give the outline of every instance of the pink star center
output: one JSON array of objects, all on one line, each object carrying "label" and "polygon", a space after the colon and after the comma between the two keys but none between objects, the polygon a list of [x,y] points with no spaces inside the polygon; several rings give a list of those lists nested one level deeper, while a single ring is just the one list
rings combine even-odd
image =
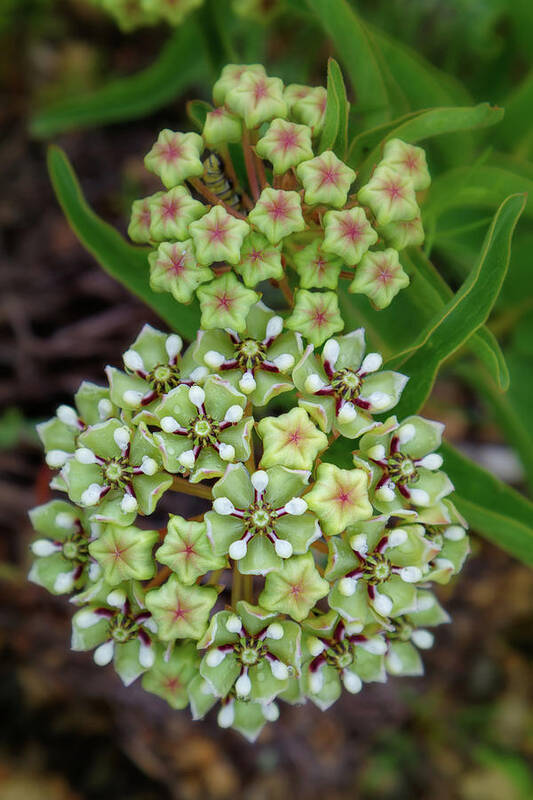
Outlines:
[{"label": "pink star center", "polygon": [[224,294],[216,296],[215,300],[218,308],[228,311],[230,309],[234,301],[232,297],[225,293]]},{"label": "pink star center", "polygon": [[174,692],[179,690],[182,686],[179,678],[175,677],[168,677],[164,682],[164,688],[168,691]]},{"label": "pink star center", "polygon": [[178,604],[177,608],[173,610],[173,617],[176,622],[181,619],[182,620],[184,620],[189,613],[189,609],[184,608],[180,605]]},{"label": "pink star center", "polygon": [[404,198],[404,193],[402,187],[398,184],[393,181],[388,182],[383,185],[383,190],[389,197],[391,201],[395,201]]},{"label": "pink star center", "polygon": [[174,251],[170,258],[170,264],[167,270],[175,275],[180,275],[185,271],[186,253],[181,253]]},{"label": "pink star center", "polygon": [[184,548],[181,552],[185,557],[188,560],[194,556],[195,555],[196,555],[193,544],[187,543]]},{"label": "pink star center", "polygon": [[162,159],[168,163],[171,163],[179,158],[183,157],[183,148],[179,145],[173,142],[169,142],[159,147],[159,154]]},{"label": "pink star center", "polygon": [[287,202],[283,197],[280,197],[267,206],[267,211],[268,213],[274,221],[278,221],[287,217],[288,213],[288,209]]},{"label": "pink star center", "polygon": [[228,232],[225,223],[218,223],[212,228],[208,229],[209,238],[211,243],[216,242],[223,244]]},{"label": "pink star center", "polygon": [[341,234],[342,238],[348,239],[350,242],[355,243],[359,241],[362,237],[364,231],[364,227],[352,221],[343,221],[341,224]]},{"label": "pink star center", "polygon": [[300,429],[295,429],[288,434],[287,440],[287,444],[292,445],[298,445],[301,441],[303,437]]},{"label": "pink star center", "polygon": [[386,262],[382,262],[381,264],[378,264],[375,275],[375,279],[386,285],[391,282],[394,278],[394,273]]},{"label": "pink star center", "polygon": [[315,261],[314,263],[317,270],[321,276],[324,272],[327,266],[327,262],[323,257],[319,256]]},{"label": "pink star center", "polygon": [[339,171],[334,167],[327,167],[323,166],[320,170],[320,186],[329,185],[336,185],[339,179]]},{"label": "pink star center", "polygon": [[290,589],[289,594],[296,598],[298,598],[302,595],[303,591],[303,586],[299,583],[291,585]]},{"label": "pink star center", "polygon": [[258,251],[254,249],[250,252],[248,257],[250,262],[255,265],[259,262],[264,260],[262,251]]},{"label": "pink star center", "polygon": [[162,216],[165,221],[175,219],[180,209],[179,203],[175,200],[172,200],[162,204]]},{"label": "pink star center", "polygon": [[291,130],[283,130],[278,133],[277,139],[277,143],[278,149],[284,150],[282,151],[285,154],[290,150],[298,146],[298,136],[296,132]]},{"label": "pink star center", "polygon": [[405,167],[410,171],[414,171],[418,169],[418,161],[415,155],[408,155],[403,162]]},{"label": "pink star center", "polygon": [[145,225],[145,226],[149,227],[151,222],[151,215],[150,211],[148,207],[146,207],[142,209],[142,210],[139,217],[141,224]]},{"label": "pink star center", "polygon": [[313,323],[318,327],[320,327],[327,323],[329,315],[325,309],[319,307],[311,310],[310,313],[310,318]]},{"label": "pink star center", "polygon": [[254,102],[257,104],[268,95],[268,90],[265,79],[262,79],[255,84],[254,89]]},{"label": "pink star center", "polygon": [[342,506],[352,503],[351,496],[349,490],[344,490],[346,489],[341,488],[339,492],[334,499]]}]

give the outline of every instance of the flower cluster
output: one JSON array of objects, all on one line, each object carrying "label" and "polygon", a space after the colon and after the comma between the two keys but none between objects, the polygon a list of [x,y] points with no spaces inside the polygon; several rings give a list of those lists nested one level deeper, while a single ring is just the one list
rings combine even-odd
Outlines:
[{"label": "flower cluster", "polygon": [[[180,337],[145,327],[124,355],[124,370],[107,368],[108,387],[83,383],[70,406],[60,406],[55,417],[39,426],[48,465],[57,471],[50,485],[69,499],[54,499],[30,512],[37,535],[31,546],[35,558],[29,578],[56,594],[70,593],[78,609],[73,618],[72,648],[93,651],[96,665],[112,664],[126,685],[141,676],[144,688],[165,698],[174,709],[189,705],[196,719],[218,704],[220,726],[233,726],[251,739],[279,713],[276,699],[299,704],[308,698],[324,709],[338,698],[342,686],[355,693],[368,681],[384,681],[387,674],[417,675],[423,670],[418,650],[431,646],[433,637],[428,628],[448,620],[429,587],[431,582],[444,583],[459,570],[469,549],[464,523],[448,498],[453,489],[438,454],[442,426],[419,417],[381,422],[373,417],[396,406],[406,381],[404,375],[384,369],[378,353],[366,353],[363,329],[327,340],[320,352],[283,324],[283,318],[259,302],[251,307],[240,335],[230,328],[202,330],[184,353]],[[178,512],[180,491],[209,499],[209,511],[191,520],[171,512],[163,529],[153,519],[163,494],[172,492],[172,508]],[[352,468],[341,468],[328,461],[328,448],[339,435],[354,449]],[[275,415],[261,411],[273,397],[296,396],[288,411]]]},{"label": "flower cluster", "polygon": [[[101,8],[112,16],[121,29],[125,32],[129,32],[141,27],[148,26],[164,22],[172,26],[179,26],[195,10],[203,5],[204,0],[90,0],[92,4]],[[281,0],[233,0],[232,5],[233,11],[239,16],[256,21],[267,21],[280,11]]]},{"label": "flower cluster", "polygon": [[320,151],[319,142],[327,107],[327,92],[323,87],[285,86],[280,79],[269,77],[261,65],[227,65],[213,88],[213,106],[206,106],[201,133],[163,130],[145,159],[146,168],[159,177],[165,189],[133,203],[129,234],[133,241],[150,245],[150,283],[155,292],[170,292],[179,303],[190,303],[196,294],[201,306],[203,329],[230,327],[240,333],[249,309],[259,298],[258,287],[268,280],[289,296],[292,284],[297,283],[295,304],[286,324],[317,346],[344,328],[336,294],[340,279],[349,281],[348,291],[367,295],[375,308],[385,308],[410,281],[399,260],[400,249],[422,243],[424,236],[416,194],[428,188],[430,179],[423,149],[392,138],[388,141],[369,181],[360,186],[356,171],[330,150]]},{"label": "flower cluster", "polygon": [[[414,415],[400,421],[392,415],[409,377],[386,368],[379,352],[367,352],[364,329],[343,333],[335,291],[339,275],[350,269],[351,289],[368,293],[376,306],[384,306],[407,279],[399,265],[397,249],[422,240],[415,194],[429,182],[423,151],[396,140],[389,141],[369,182],[350,195],[356,174],[330,151],[314,154],[326,107],[326,90],[284,85],[261,68],[228,66],[214,87],[215,108],[207,113],[202,134],[163,131],[146,161],[168,190],[136,203],[130,230],[133,239],[158,245],[150,256],[152,288],[171,291],[178,303],[199,299],[203,318],[195,340],[185,349],[181,337],[146,326],[123,356],[123,368],[107,367],[107,387],[83,382],[73,400],[38,428],[52,471],[51,489],[63,494],[30,512],[36,534],[30,579],[56,594],[69,594],[78,608],[73,618],[72,649],[92,651],[96,665],[112,665],[126,685],[141,677],[143,687],[179,710],[189,705],[195,720],[217,706],[218,722],[254,739],[266,722],[278,718],[278,700],[298,705],[309,699],[323,710],[336,701],[343,689],[357,693],[367,681],[385,681],[388,675],[418,675],[423,669],[419,652],[433,644],[430,628],[449,620],[430,587],[447,581],[460,570],[469,548],[466,525],[449,498],[454,488],[441,467],[442,425]],[[281,286],[288,308],[278,313],[263,304],[255,285],[269,278]],[[249,173],[246,188],[235,175],[229,183],[230,153],[238,141]],[[181,515],[180,493],[200,497],[207,510],[188,519]],[[287,265],[300,276],[301,287],[294,296],[287,279]]]}]

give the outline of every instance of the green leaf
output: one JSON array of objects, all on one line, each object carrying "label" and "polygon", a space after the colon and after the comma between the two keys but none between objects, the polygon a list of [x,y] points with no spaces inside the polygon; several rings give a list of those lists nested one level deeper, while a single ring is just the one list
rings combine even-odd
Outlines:
[{"label": "green leaf", "polygon": [[531,391],[533,387],[533,382],[531,378],[531,359],[520,359],[515,357],[510,359],[511,371],[513,379],[512,385],[513,391],[517,387],[526,400],[526,404],[519,403],[513,392],[506,394],[499,391],[497,386],[484,369],[472,364],[465,364],[455,369],[458,373],[487,403],[492,412],[493,421],[500,427],[506,438],[517,451],[525,471],[531,491],[533,491],[533,436],[531,426],[533,420],[530,412],[531,406]]},{"label": "green leaf", "polygon": [[452,497],[459,510],[466,518],[473,529],[507,552],[529,565],[533,565],[533,504],[513,489],[503,483],[490,473],[464,456],[450,444],[444,442],[441,449],[444,460],[444,468],[455,486],[456,492]]},{"label": "green leaf", "polygon": [[91,127],[141,118],[166,105],[193,84],[202,82],[206,76],[206,60],[203,54],[204,45],[196,24],[190,23],[175,30],[152,65],[134,75],[117,79],[88,94],[65,99],[35,114],[30,123],[30,131],[34,137],[47,138],[61,132],[77,128]]},{"label": "green leaf", "polygon": [[[346,159],[350,166],[357,168],[361,161],[375,148],[387,139],[388,135],[393,133],[396,129],[404,123],[424,113],[423,111],[414,111],[370,129],[366,129],[354,136],[350,142]],[[352,108],[350,112],[350,118],[356,117],[358,112],[357,108]],[[352,127],[356,127],[354,121]]]},{"label": "green leaf", "polygon": [[375,111],[367,116],[367,124],[376,125],[389,119],[391,114],[388,94],[382,70],[373,45],[364,24],[346,0],[307,0],[308,5],[314,13],[327,35],[332,39],[339,57],[349,78],[356,97],[357,103],[365,107],[376,107]]},{"label": "green leaf", "polygon": [[[388,139],[399,138],[406,142],[414,143],[447,133],[470,130],[494,125],[503,118],[503,109],[491,106],[487,103],[482,103],[475,106],[435,108],[422,113],[408,117],[395,128],[388,132],[386,136],[370,151],[360,168],[360,178],[363,182],[368,179],[375,165],[380,159],[383,146]],[[351,160],[349,152],[348,163],[352,166]]]},{"label": "green leaf", "polygon": [[347,132],[349,105],[346,95],[346,91],[342,74],[339,66],[335,60],[331,58],[328,61],[327,102],[324,126],[319,145],[319,152],[326,150],[333,150],[339,158],[344,159],[347,145]]},{"label": "green leaf", "polygon": [[116,230],[97,216],[87,204],[76,176],[66,155],[59,147],[51,146],[48,151],[48,167],[52,183],[58,200],[76,236],[85,248],[107,272],[148,305],[175,330],[190,340],[194,338],[200,325],[200,316],[198,307],[195,303],[188,306],[178,305],[168,293],[156,294],[149,285],[148,249],[128,244]]},{"label": "green leaf", "polygon": [[[410,248],[402,253],[402,260],[410,275],[413,282],[417,280],[418,284],[415,288],[418,294],[432,311],[443,307],[453,296],[453,291],[432,263],[419,248]],[[483,326],[471,336],[467,343],[468,348],[484,365],[501,390],[506,391],[509,387],[509,373],[504,356],[496,339],[492,333],[487,327]]]},{"label": "green leaf", "polygon": [[516,87],[505,103],[505,119],[496,133],[497,140],[503,147],[525,158],[531,157],[533,153],[533,69],[524,80]]},{"label": "green leaf", "polygon": [[496,300],[508,267],[512,235],[527,199],[522,195],[512,195],[503,202],[496,214],[489,230],[478,262],[454,297],[446,305],[430,325],[420,334],[415,343],[409,350],[394,357],[388,365],[395,368],[400,367],[402,371],[409,376],[409,381],[403,393],[397,412],[400,417],[415,413],[422,407],[430,392],[441,364],[467,341],[485,322]]},{"label": "green leaf", "polygon": [[489,164],[480,164],[469,167],[457,167],[439,175],[430,188],[423,209],[424,218],[435,220],[448,209],[459,207],[492,208],[499,205],[505,196],[519,192],[530,193],[525,213],[528,218],[533,218],[533,179],[528,174],[528,164],[524,166],[522,175],[508,168],[503,168]]},{"label": "green leaf", "polygon": [[205,122],[208,113],[213,110],[213,106],[211,104],[204,101],[195,99],[188,102],[187,105],[187,114],[189,118],[197,128],[197,129],[202,132]]}]

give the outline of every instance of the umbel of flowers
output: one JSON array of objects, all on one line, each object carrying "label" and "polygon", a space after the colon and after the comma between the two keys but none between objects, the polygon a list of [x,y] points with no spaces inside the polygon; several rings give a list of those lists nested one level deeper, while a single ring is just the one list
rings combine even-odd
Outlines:
[{"label": "umbel of flowers", "polygon": [[146,168],[160,178],[163,189],[134,203],[129,231],[133,241],[150,245],[150,284],[156,292],[170,292],[179,303],[190,303],[196,295],[201,305],[203,329],[228,327],[241,334],[247,312],[258,299],[258,289],[267,281],[276,282],[288,297],[295,282],[298,286],[286,325],[317,346],[344,327],[338,304],[337,290],[366,294],[375,308],[385,308],[410,281],[400,262],[400,251],[407,246],[420,244],[424,237],[417,197],[430,185],[424,150],[396,139],[389,140],[368,182],[359,182],[356,169],[343,162],[333,151],[319,148],[328,94],[323,87],[285,86],[279,78],[269,77],[261,65],[225,67],[213,90],[213,105],[203,104],[201,132],[162,131],[145,159]]},{"label": "umbel of flowers", "polygon": [[[350,270],[352,285],[362,280],[369,259],[398,263],[397,248],[410,242],[409,214],[417,213],[415,191],[428,183],[422,151],[392,140],[368,184],[349,194],[356,174],[331,153],[314,154],[325,98],[323,89],[284,87],[260,68],[227,67],[215,87],[216,109],[207,114],[203,135],[164,132],[147,160],[169,189],[135,206],[132,234],[157,246],[151,258],[153,286],[169,288],[180,302],[199,295],[203,324],[189,347],[177,335],[145,326],[123,357],[123,368],[108,367],[105,387],[84,382],[69,405],[39,427],[56,497],[30,512],[35,532],[30,579],[56,594],[69,594],[77,609],[73,618],[72,649],[92,651],[96,665],[112,665],[127,686],[140,677],[144,688],[200,719],[215,706],[218,722],[254,740],[265,723],[278,718],[280,701],[329,708],[343,691],[358,693],[366,682],[422,673],[421,651],[433,645],[432,627],[449,620],[431,588],[458,573],[469,550],[466,524],[450,500],[454,488],[442,468],[440,424],[415,415],[400,420],[393,414],[409,376],[387,369],[379,352],[368,352],[363,329],[344,332],[334,290],[340,273]],[[236,182],[215,198],[202,162],[206,138],[221,160],[239,138],[251,180],[246,188]],[[183,493],[201,498],[206,512],[185,519]],[[286,307],[274,312],[261,301],[261,282],[270,280],[273,301]],[[342,226],[353,224],[364,233],[358,243],[343,241]],[[294,267],[303,287],[293,295],[288,267]],[[399,265],[387,290],[389,301],[398,287]],[[170,273],[162,266],[166,258],[186,266]],[[406,196],[391,198],[383,186],[396,185]],[[327,275],[331,291],[323,292],[320,275]]]},{"label": "umbel of flowers", "polygon": [[[174,26],[179,26],[194,11],[203,5],[204,0],[89,0],[92,4],[109,13],[124,32],[129,32],[141,27],[164,23]],[[279,12],[282,0],[232,0],[232,10],[238,15],[251,20],[265,22]]]}]

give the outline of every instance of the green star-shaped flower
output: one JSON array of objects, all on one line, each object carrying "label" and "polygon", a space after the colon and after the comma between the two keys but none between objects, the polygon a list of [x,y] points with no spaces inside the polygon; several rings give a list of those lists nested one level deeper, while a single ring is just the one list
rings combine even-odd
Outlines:
[{"label": "green star-shaped flower", "polygon": [[262,406],[274,397],[293,388],[290,372],[303,351],[300,334],[283,330],[283,319],[261,303],[257,303],[251,309],[246,319],[245,331],[240,335],[233,330],[200,330],[192,353],[197,363],[219,373],[235,387],[247,395],[254,406]]},{"label": "green star-shaped flower", "polygon": [[149,254],[148,258],[150,266],[150,287],[157,292],[170,292],[178,303],[191,303],[195,291],[199,285],[212,280],[214,274],[210,268],[199,265],[195,254],[192,239],[181,242],[162,242],[156,251]]},{"label": "green star-shaped flower", "polygon": [[153,414],[154,405],[169,391],[182,383],[193,385],[193,374],[198,372],[190,349],[180,358],[180,353],[183,343],[179,335],[163,333],[145,324],[136,339],[123,355],[125,372],[108,366],[106,372],[110,387],[110,395],[112,402],[122,409],[136,412],[132,422],[137,423],[142,420],[148,423],[156,421]]},{"label": "green star-shaped flower", "polygon": [[243,220],[237,219],[226,211],[222,206],[218,205],[212,207],[210,211],[202,218],[190,224],[189,229],[194,242],[198,262],[206,267],[214,262],[225,261],[231,264],[237,264],[240,259],[240,252],[243,241],[250,231],[248,223]]},{"label": "green star-shaped flower", "polygon": [[264,188],[254,208],[248,216],[248,221],[260,230],[272,244],[276,244],[282,239],[293,233],[304,230],[306,226],[302,213],[300,198],[298,192]]},{"label": "green star-shaped flower", "polygon": [[246,404],[246,397],[217,375],[207,377],[202,389],[199,385],[188,386],[182,385],[168,393],[154,411],[162,430],[153,434],[166,468],[170,473],[189,472],[191,482],[195,483],[205,479],[222,475],[228,462],[247,459],[250,454],[250,442],[252,419],[243,415]]},{"label": "green star-shaped flower", "polygon": [[368,476],[366,472],[360,469],[347,470],[341,469],[331,463],[321,463],[318,468],[316,481],[311,491],[305,496],[309,506],[318,516],[325,533],[329,535],[339,534],[348,526],[372,516],[372,506],[369,501],[368,492]]},{"label": "green star-shaped flower", "polygon": [[306,411],[300,408],[294,408],[289,412],[276,417],[266,417],[258,423],[257,430],[263,441],[263,455],[259,466],[266,468],[276,465],[282,465],[294,469],[311,469],[318,454],[328,446],[328,439],[311,421]]},{"label": "green star-shaped flower", "polygon": [[333,292],[311,292],[301,288],[296,294],[296,299],[292,314],[286,319],[286,327],[299,332],[317,347],[335,333],[342,330],[345,325],[339,310],[337,295]]},{"label": "green star-shaped flower", "polygon": [[259,282],[269,279],[281,279],[284,273],[281,258],[281,245],[273,245],[262,235],[258,233],[251,233],[244,241],[241,251],[241,260],[235,267],[235,271],[239,273],[248,287],[255,287]]},{"label": "green star-shaped flower", "polygon": [[133,526],[125,527],[120,527],[116,525],[108,525],[100,536],[94,541],[89,544],[89,553],[101,566],[105,581],[111,586],[116,586],[126,580],[146,580],[152,578],[155,573],[155,564],[152,554],[153,545],[158,541],[159,535],[157,531],[143,530]]},{"label": "green star-shaped flower", "polygon": [[159,588],[150,590],[146,595],[145,601],[158,627],[158,636],[163,641],[172,641],[176,639],[200,639],[205,632],[208,622],[209,614],[217,599],[217,590],[213,587],[182,584],[176,575],[171,575],[167,581]]},{"label": "green star-shaped flower", "polygon": [[159,453],[145,424],[141,422],[135,429],[125,425],[115,418],[88,428],[79,436],[75,456],[63,467],[62,474],[66,482],[70,499],[77,504],[88,507],[103,505],[91,517],[127,526],[131,524],[139,507],[143,514],[152,514],[159,499],[172,483],[172,477],[163,470]]},{"label": "green star-shaped flower", "polygon": [[282,568],[267,575],[264,588],[259,597],[259,604],[269,610],[287,614],[297,621],[305,619],[317,601],[326,596],[329,590],[329,583],[321,577],[315,565],[312,553],[309,552],[303,555],[295,556],[283,562]]},{"label": "green star-shaped flower", "polygon": [[156,142],[145,158],[145,165],[148,170],[158,175],[166,188],[170,189],[182,183],[189,178],[202,176],[204,169],[201,160],[201,153],[204,145],[202,137],[195,133],[182,133],[164,129],[160,133]]},{"label": "green star-shaped flower", "polygon": [[383,158],[382,163],[395,170],[403,176],[411,180],[415,191],[421,191],[427,189],[431,182],[427,164],[425,151],[421,148],[406,143],[399,139],[395,138],[386,142],[383,153]]},{"label": "green star-shaped flower", "polygon": [[440,446],[443,428],[442,424],[416,416],[410,416],[400,423],[393,417],[363,436],[354,459],[355,466],[370,469],[372,502],[377,509],[385,513],[393,513],[400,509],[430,509],[453,491],[453,486],[444,472],[440,471],[442,457],[434,451]]},{"label": "green star-shaped flower", "polygon": [[213,100],[217,106],[223,105],[225,101],[227,93],[238,86],[246,73],[250,73],[259,77],[266,77],[265,67],[261,64],[243,65],[230,64],[223,67],[219,78],[214,85],[213,90]]},{"label": "green star-shaped flower", "polygon": [[342,268],[342,260],[327,253],[322,249],[323,241],[317,237],[313,242],[292,255],[292,265],[300,277],[300,286],[305,289],[318,288],[336,289],[340,272]]},{"label": "green star-shaped flower", "polygon": [[214,509],[206,514],[207,532],[216,555],[229,555],[238,565],[240,573],[263,575],[281,566],[282,560],[307,551],[311,543],[320,537],[321,531],[314,514],[307,513],[307,504],[300,496],[308,482],[310,472],[303,470],[291,470],[281,465],[251,473],[241,464],[228,466],[224,477],[213,486]]},{"label": "green star-shaped flower", "polygon": [[255,150],[261,158],[269,160],[273,166],[274,174],[278,175],[286,172],[302,162],[313,158],[313,153],[310,129],[306,126],[294,123],[281,119],[274,119],[264,136],[257,143]]},{"label": "green star-shaped flower", "polygon": [[158,561],[173,570],[183,584],[190,585],[209,571],[223,568],[227,562],[224,558],[215,556],[207,536],[205,523],[187,520],[177,515],[170,515],[167,532],[164,542],[158,549],[156,555]]},{"label": "green star-shaped flower", "polygon": [[251,308],[260,298],[259,294],[243,286],[232,273],[226,273],[205,286],[199,288],[197,293],[202,313],[201,324],[203,329],[220,328],[229,328],[240,333],[245,329],[247,316]]},{"label": "green star-shaped flower", "polygon": [[364,255],[356,270],[355,276],[349,288],[349,292],[366,294],[376,308],[382,309],[388,306],[399,291],[409,285],[409,277],[404,271],[399,261],[398,251],[390,248],[383,251],[369,252]]},{"label": "green star-shaped flower", "polygon": [[385,164],[381,164],[375,171],[368,183],[360,189],[357,196],[360,203],[370,207],[376,217],[378,225],[385,225],[391,222],[414,219],[419,213],[415,192],[411,179],[402,175]]},{"label": "green star-shaped flower", "polygon": [[100,568],[89,556],[88,545],[92,537],[91,525],[85,512],[62,500],[54,500],[33,509],[29,512],[32,525],[38,536],[31,544],[31,550],[35,559],[28,577],[32,582],[44,587],[53,594],[60,594],[83,589],[89,581],[97,579],[100,575]]},{"label": "green star-shaped flower", "polygon": [[156,242],[168,242],[172,240],[184,240],[188,239],[189,224],[204,215],[208,209],[204,204],[192,198],[187,189],[182,186],[177,186],[164,193],[158,193],[149,199],[150,225],[150,239]]},{"label": "green star-shaped flower", "polygon": [[343,211],[328,211],[324,217],[324,241],[322,246],[324,251],[339,256],[348,266],[357,264],[368,249],[378,241],[378,235],[368,220],[363,209],[357,207]]},{"label": "green star-shaped flower", "polygon": [[330,553],[325,575],[330,582],[335,582],[329,597],[330,606],[340,613],[348,622],[357,622],[364,626],[382,618],[397,617],[415,610],[417,593],[416,584],[425,580],[426,567],[437,551],[430,541],[424,537],[424,528],[417,524],[395,524],[395,520],[383,516],[353,526],[341,537],[336,537],[329,542]]},{"label": "green star-shaped flower", "polygon": [[242,134],[242,124],[238,117],[227,109],[221,106],[212,110],[207,113],[202,133],[206,145],[210,148],[217,148],[225,144],[240,141]]},{"label": "green star-shaped flower", "polygon": [[269,703],[288,687],[289,675],[294,670],[299,670],[301,629],[296,623],[279,619],[275,613],[239,600],[236,606],[236,612],[220,611],[212,617],[208,631],[198,645],[199,648],[209,648],[200,665],[200,673],[217,696],[225,699],[230,693],[247,701]]},{"label": "green star-shaped flower", "polygon": [[269,77],[247,70],[242,75],[237,85],[230,89],[225,96],[225,103],[230,109],[244,119],[245,125],[249,130],[277,117],[285,117],[287,113],[287,106],[283,97],[283,82],[278,78]]},{"label": "green star-shaped flower", "polygon": [[309,205],[324,204],[339,208],[346,204],[349,189],[357,174],[339,159],[332,151],[325,151],[318,156],[299,165],[296,170],[298,176],[305,189],[304,199]]},{"label": "green star-shaped flower", "polygon": [[365,357],[364,329],[358,329],[344,336],[328,340],[319,356],[315,355],[313,346],[309,345],[302,358],[293,371],[293,379],[302,396],[298,401],[300,406],[306,410],[321,429],[328,433],[333,427],[344,437],[354,439],[377,425],[372,415],[388,411],[398,403],[402,391],[407,381],[407,376],[387,370],[381,372],[382,358],[379,353],[370,353]]}]

